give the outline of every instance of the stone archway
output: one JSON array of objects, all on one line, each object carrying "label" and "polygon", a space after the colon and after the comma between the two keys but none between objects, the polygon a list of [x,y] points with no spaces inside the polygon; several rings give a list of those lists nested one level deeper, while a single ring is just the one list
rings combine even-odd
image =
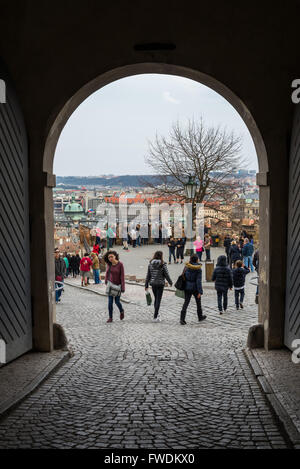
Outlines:
[{"label": "stone archway", "polygon": [[[49,124],[49,130],[44,150],[43,167],[45,178],[45,222],[46,244],[48,248],[47,259],[48,305],[48,311],[42,313],[49,316],[43,319],[51,326],[55,313],[52,299],[53,295],[53,241],[51,234],[53,230],[53,212],[52,189],[55,185],[55,177],[53,173],[53,164],[56,147],[61,133],[69,118],[79,105],[92,94],[101,88],[119,79],[134,75],[151,73],[175,75],[191,79],[207,86],[221,95],[233,106],[243,119],[252,137],[258,158],[259,172],[257,176],[257,182],[260,187],[260,213],[263,213],[265,222],[260,225],[260,295],[258,321],[264,326],[265,336],[265,348],[269,348],[270,343],[281,342],[274,337],[270,339],[270,328],[270,292],[269,277],[270,213],[269,168],[268,157],[262,136],[253,117],[244,103],[233,91],[213,77],[195,70],[180,66],[161,63],[140,63],[116,68],[97,77],[82,87],[68,100],[60,111]],[[45,333],[37,327],[36,334]]]}]

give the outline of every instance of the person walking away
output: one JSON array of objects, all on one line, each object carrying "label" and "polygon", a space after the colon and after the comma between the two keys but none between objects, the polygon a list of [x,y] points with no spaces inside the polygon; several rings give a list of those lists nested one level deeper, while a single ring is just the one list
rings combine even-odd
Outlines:
[{"label": "person walking away", "polygon": [[233,241],[228,234],[225,237],[224,242],[224,246],[227,258],[227,263],[230,264],[230,260],[229,253],[232,241]]},{"label": "person walking away", "polygon": [[236,241],[232,241],[231,244],[229,251],[229,265],[231,269],[236,262],[236,261],[241,260],[242,257],[241,250],[237,244]]},{"label": "person walking away", "polygon": [[252,256],[254,251],[254,247],[253,244],[250,243],[248,238],[245,238],[243,247],[242,252],[244,263],[244,264],[246,267],[250,267],[252,273],[254,270],[254,269],[252,261]]},{"label": "person walking away", "polygon": [[194,254],[190,257],[190,261],[186,265],[183,274],[185,278],[185,300],[181,311],[180,322],[181,325],[186,325],[186,321],[185,321],[187,309],[193,295],[196,301],[197,309],[198,321],[203,321],[207,317],[202,313],[201,296],[203,295],[202,282],[202,272],[201,265],[196,254]]},{"label": "person walking away", "polygon": [[92,264],[94,279],[95,284],[99,284],[102,283],[100,279],[100,268],[99,257],[97,253],[93,252],[91,253],[92,263]]},{"label": "person walking away", "polygon": [[151,285],[155,300],[154,303],[154,322],[160,322],[161,320],[159,313],[160,306],[166,281],[172,286],[172,281],[169,274],[166,264],[163,259],[163,251],[156,251],[152,259],[149,264],[145,284],[145,290],[148,291],[149,285]]},{"label": "person walking away", "polygon": [[64,260],[61,258],[60,253],[58,249],[55,249],[54,253],[55,263],[55,299],[56,303],[60,302],[61,301],[62,289],[62,284],[64,279],[65,271],[66,268]]},{"label": "person walking away", "polygon": [[176,246],[176,252],[177,264],[179,260],[180,257],[181,261],[180,263],[182,264],[184,259],[184,253],[185,241],[183,238],[179,238],[177,241]]},{"label": "person walking away", "polygon": [[195,241],[194,241],[193,245],[195,246],[196,254],[197,255],[200,262],[201,262],[202,258],[203,248],[204,243],[200,236],[199,235]]},{"label": "person walking away", "polygon": [[205,263],[207,261],[211,261],[211,255],[210,251],[211,247],[211,238],[209,234],[207,232],[204,237],[204,247],[206,255]]},{"label": "person walking away", "polygon": [[125,292],[125,278],[124,267],[123,263],[119,261],[119,254],[115,251],[109,251],[105,254],[104,259],[107,265],[105,280],[106,286],[110,282],[115,286],[120,287],[120,294],[116,296],[108,295],[108,303],[109,317],[107,323],[113,323],[113,305],[114,301],[119,310],[120,314],[120,320],[123,320],[125,314],[123,306],[120,300],[121,294]]},{"label": "person walking away", "polygon": [[[228,289],[232,289],[233,284],[232,273],[230,268],[228,267],[226,257],[227,256],[223,255],[218,257],[216,268],[214,270],[213,274],[212,279],[215,283],[215,288],[217,292],[218,306],[219,312],[222,316],[223,312],[226,312],[228,304]],[[221,303],[223,299],[223,304]]]},{"label": "person walking away", "polygon": [[244,266],[242,260],[237,260],[235,266],[233,270],[233,282],[236,308],[238,311],[239,307],[243,309],[243,305],[245,293],[245,278],[246,276],[250,271],[251,270]]},{"label": "person walking away", "polygon": [[178,263],[176,261],[175,251],[176,247],[176,243],[173,237],[170,237],[170,239],[168,243],[169,253],[169,264],[171,264],[171,260],[173,256],[174,262],[174,263]]},{"label": "person walking away", "polygon": [[92,265],[92,261],[90,258],[88,253],[85,253],[83,258],[81,259],[80,263],[81,281],[81,285],[83,286],[87,286],[88,282],[88,278],[90,274],[90,270]]}]

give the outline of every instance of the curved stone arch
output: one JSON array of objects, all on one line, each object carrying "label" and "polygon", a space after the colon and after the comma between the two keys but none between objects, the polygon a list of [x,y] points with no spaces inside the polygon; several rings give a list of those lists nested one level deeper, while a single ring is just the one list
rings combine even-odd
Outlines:
[{"label": "curved stone arch", "polygon": [[267,154],[264,142],[261,134],[253,117],[247,107],[239,97],[226,86],[214,78],[201,72],[181,66],[159,63],[139,63],[141,64],[128,65],[114,69],[99,76],[85,85],[76,93],[72,96],[59,113],[52,124],[46,140],[43,163],[43,171],[52,175],[55,150],[61,133],[69,118],[82,102],[86,100],[91,95],[103,87],[113,82],[123,78],[135,75],[155,73],[185,77],[200,83],[212,89],[219,94],[231,104],[239,114],[245,123],[252,137],[255,147],[257,155],[259,168],[259,173],[267,173],[269,168]]},{"label": "curved stone arch", "polygon": [[[43,156],[43,171],[46,177],[44,179],[47,190],[45,194],[45,235],[47,239],[46,245],[53,247],[53,242],[51,236],[53,229],[52,189],[55,185],[55,180],[53,176],[53,164],[56,147],[61,133],[69,118],[82,102],[99,89],[117,80],[131,76],[152,73],[179,76],[191,79],[212,89],[226,99],[240,115],[247,127],[254,142],[258,160],[259,171],[257,182],[260,187],[260,211],[264,216],[264,222],[260,226],[260,288],[258,321],[264,326],[264,345],[267,350],[270,344],[277,345],[280,341],[275,333],[275,339],[271,337],[270,324],[270,284],[269,280],[270,272],[270,199],[269,174],[269,163],[265,143],[254,118],[245,104],[232,90],[212,76],[190,68],[171,64],[159,63],[140,63],[116,68],[102,74],[89,82],[77,91],[66,103],[58,114],[50,120]],[[48,285],[48,323],[51,330],[51,324],[55,318],[54,307],[52,303],[53,279],[53,270],[51,266],[53,249],[50,249],[47,255]]]}]

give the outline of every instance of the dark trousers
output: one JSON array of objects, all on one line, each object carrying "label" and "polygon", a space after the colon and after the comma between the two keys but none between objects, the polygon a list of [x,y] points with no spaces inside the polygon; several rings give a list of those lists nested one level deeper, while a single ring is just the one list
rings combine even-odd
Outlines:
[{"label": "dark trousers", "polygon": [[234,291],[235,295],[235,303],[238,307],[241,302],[243,305],[245,293],[244,287],[243,289],[237,290]]},{"label": "dark trousers", "polygon": [[186,289],[185,294],[185,299],[181,312],[181,320],[184,321],[186,316],[187,308],[190,302],[192,296],[194,296],[195,300],[196,300],[197,310],[198,319],[200,319],[202,316],[202,311],[201,298],[202,297],[198,298],[198,292],[187,291]]},{"label": "dark trousers", "polygon": [[174,258],[174,262],[176,262],[175,250],[173,249],[174,250],[169,249],[169,262],[171,262],[172,257]]},{"label": "dark trousers", "polygon": [[210,261],[211,260],[210,253],[210,249],[205,249],[206,256],[206,260]]},{"label": "dark trousers", "polygon": [[204,251],[197,251],[196,253],[200,262],[202,261],[202,252]]},{"label": "dark trousers", "polygon": [[154,303],[154,318],[157,318],[158,316],[160,306],[162,297],[163,296],[164,286],[162,285],[153,285],[152,288],[155,300]]},{"label": "dark trousers", "polygon": [[[228,305],[228,290],[224,291],[220,290],[217,290],[218,306],[219,311],[226,310]],[[223,308],[222,305],[222,298],[223,300]]]},{"label": "dark trousers", "polygon": [[176,252],[177,256],[176,255],[177,259],[181,258],[182,261],[184,258],[184,247],[180,247],[182,248],[177,248],[177,254]]}]

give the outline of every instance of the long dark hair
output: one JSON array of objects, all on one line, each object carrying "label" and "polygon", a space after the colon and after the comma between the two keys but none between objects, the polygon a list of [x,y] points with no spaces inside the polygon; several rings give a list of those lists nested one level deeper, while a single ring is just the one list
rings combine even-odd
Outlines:
[{"label": "long dark hair", "polygon": [[117,261],[119,261],[119,256],[117,252],[115,251],[109,250],[111,251],[106,252],[106,253],[103,258],[104,258],[105,263],[109,265],[112,265],[108,258],[109,255],[114,255]]},{"label": "long dark hair", "polygon": [[164,263],[163,256],[163,252],[161,251],[156,251],[154,254],[154,255],[151,261],[154,260],[161,260],[162,265]]}]

